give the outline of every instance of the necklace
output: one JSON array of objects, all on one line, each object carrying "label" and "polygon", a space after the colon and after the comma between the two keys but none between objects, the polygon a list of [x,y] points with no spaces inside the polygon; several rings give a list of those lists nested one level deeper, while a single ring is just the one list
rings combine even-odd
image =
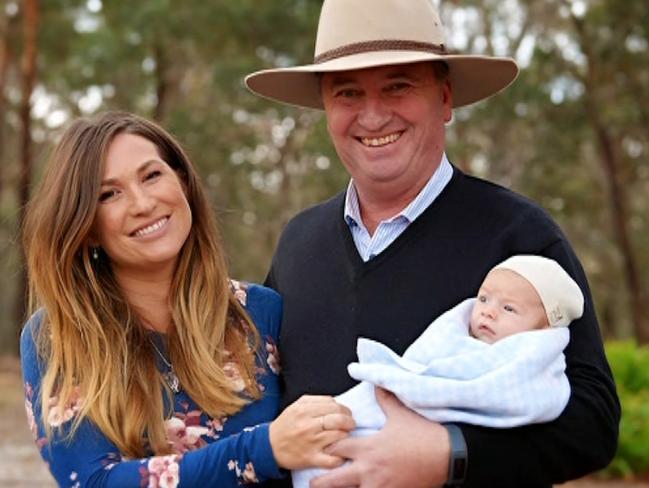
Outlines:
[{"label": "necklace", "polygon": [[173,365],[169,362],[156,345],[154,341],[150,340],[151,344],[164,364],[167,366],[168,370],[162,373],[163,378],[165,382],[172,392],[177,393],[181,392],[180,382],[177,376],[174,371]]}]

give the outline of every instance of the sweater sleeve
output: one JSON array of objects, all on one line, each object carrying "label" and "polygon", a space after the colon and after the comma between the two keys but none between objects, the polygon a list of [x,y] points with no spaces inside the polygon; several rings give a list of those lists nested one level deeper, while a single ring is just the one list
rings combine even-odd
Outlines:
[{"label": "sweater sleeve", "polygon": [[[606,360],[592,299],[584,272],[575,254],[564,237],[559,236],[537,253],[555,260],[577,281],[585,297],[584,315],[570,325],[570,342],[565,351],[567,365],[566,374],[570,382],[571,394],[568,404],[560,416],[552,422],[509,429],[495,429],[471,425],[461,425],[468,447],[468,469],[465,487],[488,486],[510,487],[531,486],[544,486],[577,478],[606,466],[614,455],[617,443],[620,406],[611,372]],[[543,218],[535,222],[529,232],[518,232],[521,237],[511,254],[527,252],[534,248],[526,239],[537,239],[539,230],[550,225]]]},{"label": "sweater sleeve", "polygon": [[46,438],[41,412],[39,397],[43,366],[38,357],[34,336],[39,320],[37,316],[28,322],[21,336],[21,359],[26,400],[25,404],[29,423],[41,455],[59,485],[63,487],[103,487],[138,488],[142,486],[159,487],[202,487],[206,486],[235,487],[241,484],[260,482],[269,478],[282,476],[273,456],[269,440],[269,423],[264,423],[244,429],[240,432],[184,454],[151,457],[139,459],[127,459],[120,454],[116,446],[88,419],[83,420],[73,435],[69,436],[71,423],[79,406],[79,402],[72,402],[62,408],[53,408],[48,421],[53,428],[51,438]]}]

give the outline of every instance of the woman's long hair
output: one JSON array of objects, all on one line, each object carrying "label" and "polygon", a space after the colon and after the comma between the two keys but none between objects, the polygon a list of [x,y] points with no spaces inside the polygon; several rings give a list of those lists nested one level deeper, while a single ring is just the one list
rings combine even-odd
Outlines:
[{"label": "woman's long hair", "polygon": [[[180,250],[169,296],[172,324],[167,334],[169,356],[183,389],[208,414],[216,418],[234,413],[260,394],[255,378],[254,352],[259,344],[258,333],[231,291],[225,259],[213,213],[198,178],[187,157],[176,141],[156,124],[128,113],[109,112],[92,119],[78,119],[66,130],[48,162],[43,180],[28,206],[23,236],[29,276],[31,310],[45,309],[37,338],[40,355],[48,365],[43,377],[40,399],[44,424],[51,435],[48,422],[54,397],[59,409],[68,405],[79,395],[84,399],[73,421],[72,434],[86,415],[128,457],[141,457],[150,452],[167,455],[170,451],[164,427],[166,394],[168,406],[172,395],[159,374],[150,337],[116,281],[109,258],[102,252],[99,259],[92,259],[89,240],[95,217],[107,151],[115,136],[121,133],[136,134],[154,143],[162,159],[174,170],[182,181],[192,214],[192,225],[188,238]],[[235,392],[223,366],[235,360],[246,386],[243,394]]]}]

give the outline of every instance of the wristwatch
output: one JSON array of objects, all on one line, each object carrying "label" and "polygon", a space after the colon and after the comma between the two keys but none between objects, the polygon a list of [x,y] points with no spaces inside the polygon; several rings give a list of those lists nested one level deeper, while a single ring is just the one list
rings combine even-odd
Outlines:
[{"label": "wristwatch", "polygon": [[444,487],[455,487],[460,486],[465,480],[468,462],[468,456],[466,443],[461,429],[456,424],[443,424],[449,434],[450,445],[451,451],[450,455],[448,479]]}]

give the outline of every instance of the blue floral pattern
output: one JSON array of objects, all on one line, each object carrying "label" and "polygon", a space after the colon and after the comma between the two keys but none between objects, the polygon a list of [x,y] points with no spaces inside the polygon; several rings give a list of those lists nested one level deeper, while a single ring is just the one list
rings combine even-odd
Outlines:
[{"label": "blue floral pattern", "polygon": [[[36,314],[26,325],[21,338],[21,354],[25,392],[25,407],[29,426],[41,454],[60,486],[81,487],[89,485],[121,488],[136,487],[164,488],[213,486],[226,487],[260,483],[270,478],[283,476],[273,457],[268,436],[268,423],[277,415],[279,398],[279,357],[277,350],[281,312],[281,300],[275,292],[261,286],[232,281],[232,292],[241,305],[245,307],[259,330],[262,341],[257,361],[257,382],[263,394],[262,398],[247,405],[238,413],[230,417],[212,418],[202,411],[183,390],[175,395],[173,413],[165,422],[168,441],[173,454],[166,456],[154,456],[142,459],[129,459],[121,455],[116,447],[97,428],[90,420],[84,418],[70,443],[65,437],[73,419],[82,407],[84,399],[79,391],[75,391],[71,400],[62,406],[56,396],[49,399],[50,412],[47,421],[54,432],[50,441],[46,438],[39,405],[40,374],[45,369],[37,355],[33,337],[40,324],[40,314]],[[237,366],[234,362],[226,362],[224,369],[236,391],[244,391],[244,385]]]}]

